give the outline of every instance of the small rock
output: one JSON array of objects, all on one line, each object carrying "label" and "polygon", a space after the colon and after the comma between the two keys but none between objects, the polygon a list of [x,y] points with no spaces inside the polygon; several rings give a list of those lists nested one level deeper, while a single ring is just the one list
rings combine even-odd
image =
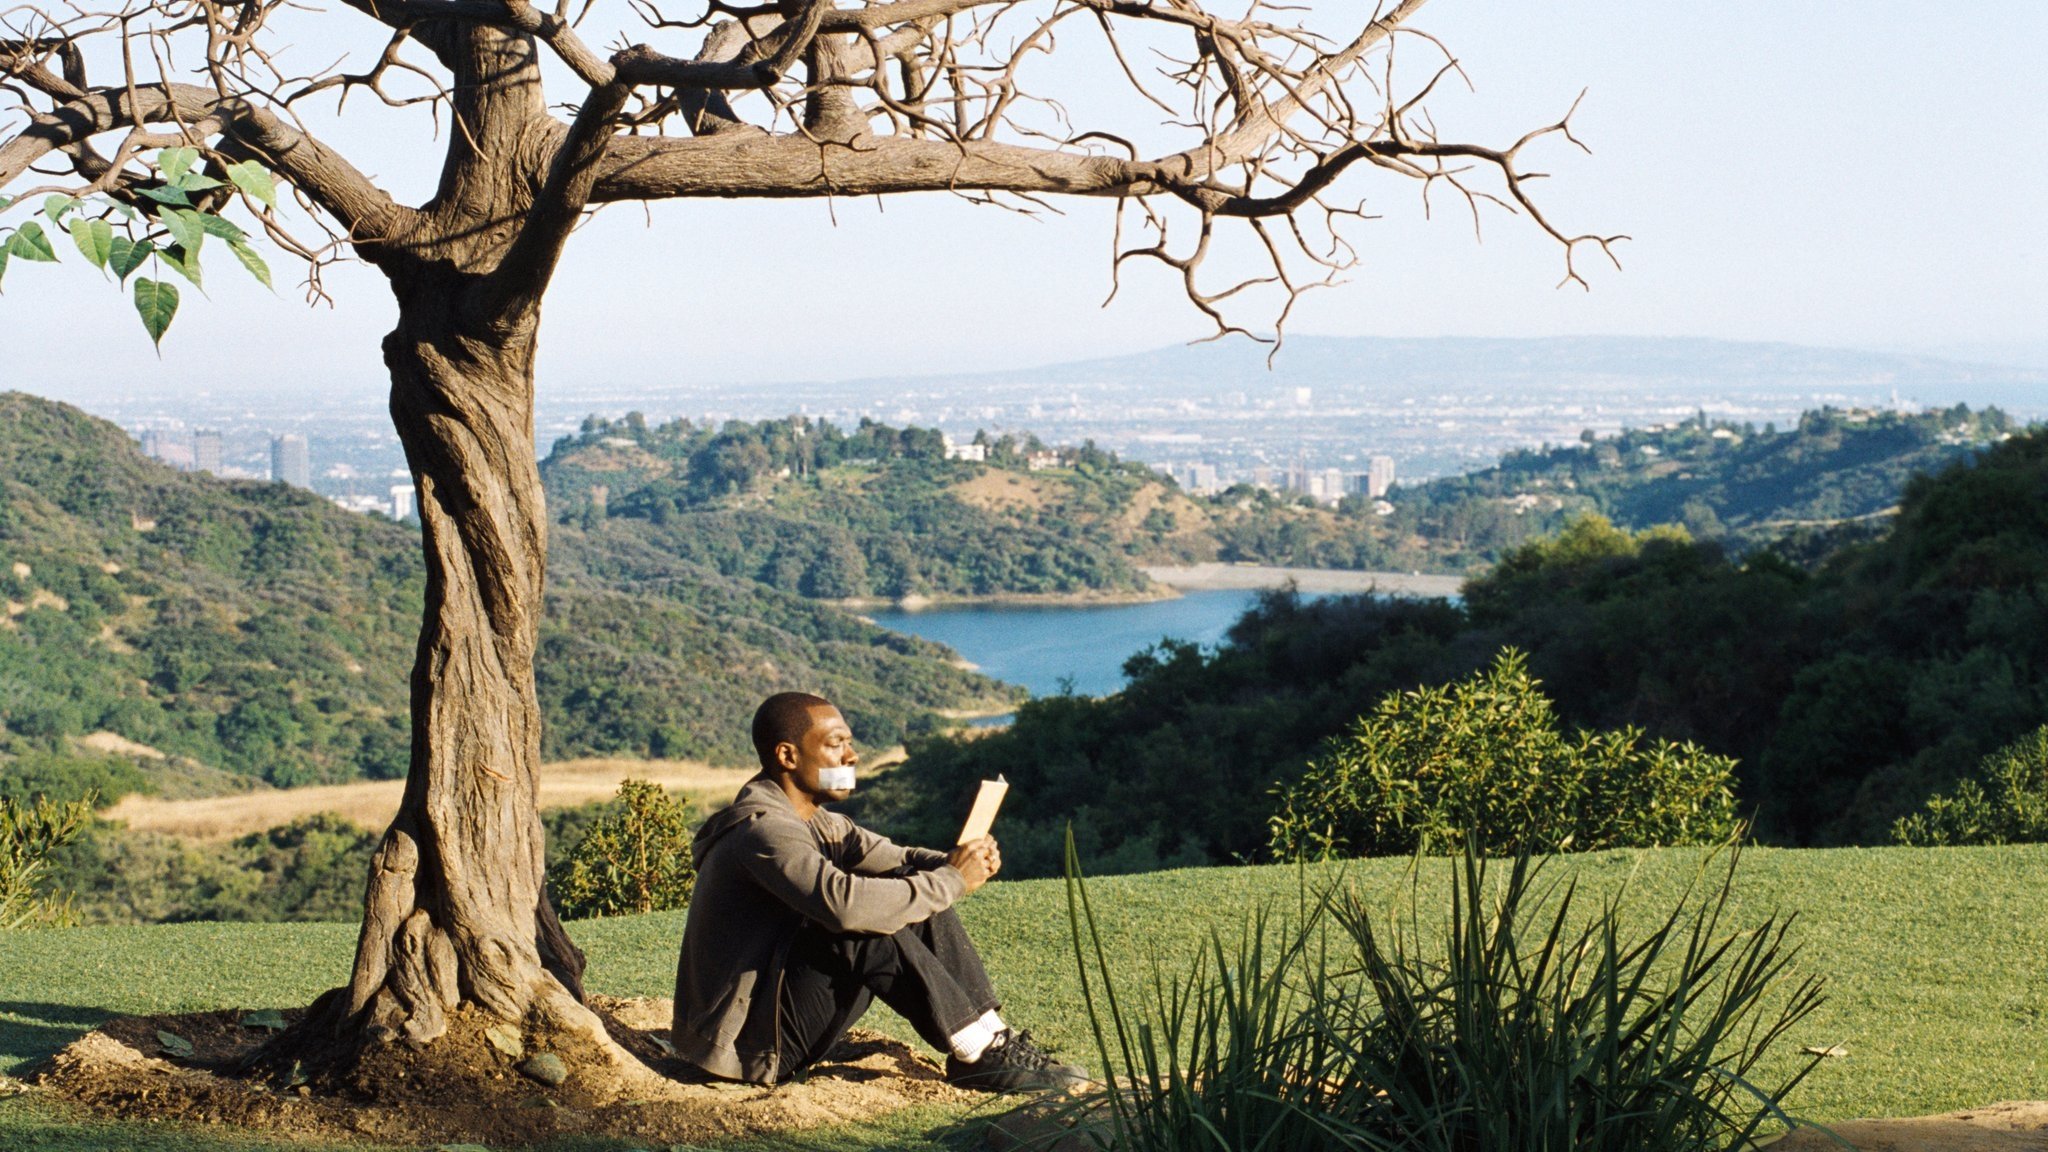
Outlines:
[{"label": "small rock", "polygon": [[523,1075],[549,1086],[559,1086],[567,1080],[569,1074],[566,1065],[559,1056],[549,1052],[537,1053],[520,1064],[518,1069]]}]

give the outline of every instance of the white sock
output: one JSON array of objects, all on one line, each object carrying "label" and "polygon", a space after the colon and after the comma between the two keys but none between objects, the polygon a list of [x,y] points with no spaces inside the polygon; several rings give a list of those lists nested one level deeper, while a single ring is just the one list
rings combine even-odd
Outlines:
[{"label": "white sock", "polygon": [[1000,1033],[1007,1031],[1007,1027],[996,1011],[990,1010],[975,1021],[948,1038],[951,1054],[963,1063],[973,1063],[979,1060],[989,1046]]}]

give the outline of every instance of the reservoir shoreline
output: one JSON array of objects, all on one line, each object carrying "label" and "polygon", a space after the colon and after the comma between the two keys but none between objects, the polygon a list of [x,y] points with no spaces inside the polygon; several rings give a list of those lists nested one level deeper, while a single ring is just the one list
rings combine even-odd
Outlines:
[{"label": "reservoir shoreline", "polygon": [[1466,577],[1453,575],[1310,568],[1208,562],[1189,565],[1141,566],[1153,587],[1141,590],[1088,590],[1072,593],[922,596],[849,598],[830,601],[837,606],[863,615],[875,611],[909,613],[979,607],[1050,608],[1092,608],[1143,604],[1175,599],[1192,592],[1249,591],[1278,588],[1292,581],[1301,592],[1314,595],[1377,594],[1400,597],[1433,598],[1457,596]]}]

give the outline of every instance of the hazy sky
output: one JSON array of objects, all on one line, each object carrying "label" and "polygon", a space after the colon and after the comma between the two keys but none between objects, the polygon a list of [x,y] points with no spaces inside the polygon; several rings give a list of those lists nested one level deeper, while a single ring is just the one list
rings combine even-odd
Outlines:
[{"label": "hazy sky", "polygon": [[[1621,273],[1589,265],[1594,290],[1558,289],[1558,251],[1521,222],[1492,214],[1479,245],[1463,212],[1442,210],[1427,223],[1412,185],[1375,173],[1348,185],[1386,217],[1365,233],[1368,261],[1349,285],[1303,302],[1295,331],[1363,335],[1675,334],[1911,349],[2048,350],[2048,225],[2039,204],[2048,180],[2048,74],[2037,58],[2048,37],[2048,6],[2031,0],[1987,0],[1958,9],[1883,0],[1725,0],[1712,4],[1619,0],[1433,0],[1419,23],[1454,47],[1478,88],[1435,103],[1444,133],[1500,143],[1563,112],[1582,87],[1589,90],[1575,124],[1592,157],[1555,143],[1539,154],[1551,214],[1567,228],[1631,233]],[[543,332],[542,385],[804,379],[1020,365],[1149,347],[1202,335],[1205,327],[1161,269],[1136,269],[1107,310],[1109,207],[1069,203],[1066,216],[1030,221],[940,195],[888,201],[672,204],[608,209],[578,235],[550,295]],[[337,307],[302,305],[280,253],[276,297],[246,284],[222,252],[213,254],[207,301],[190,296],[158,360],[125,300],[81,266],[10,268],[0,318],[11,386],[61,396],[114,380],[142,388],[382,389],[378,342],[394,313],[379,278],[363,269],[333,277]],[[340,143],[402,189],[418,194],[433,173],[428,131],[379,121],[350,130]],[[1356,4],[1320,0],[1322,20],[1356,19]]]}]

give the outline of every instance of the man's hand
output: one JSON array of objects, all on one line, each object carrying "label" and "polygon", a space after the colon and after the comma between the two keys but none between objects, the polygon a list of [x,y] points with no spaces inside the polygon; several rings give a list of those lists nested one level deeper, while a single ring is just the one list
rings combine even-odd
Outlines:
[{"label": "man's hand", "polygon": [[973,893],[1000,870],[1001,858],[996,840],[992,837],[984,837],[956,847],[948,855],[948,864],[960,872],[966,881],[966,893]]}]

